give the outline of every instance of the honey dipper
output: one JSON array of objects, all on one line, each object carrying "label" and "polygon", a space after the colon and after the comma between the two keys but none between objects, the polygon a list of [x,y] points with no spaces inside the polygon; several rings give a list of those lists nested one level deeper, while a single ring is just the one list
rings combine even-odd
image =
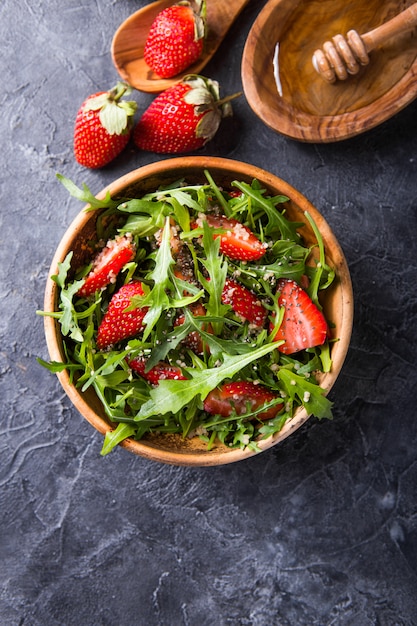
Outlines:
[{"label": "honey dipper", "polygon": [[322,47],[314,52],[312,61],[315,69],[328,83],[334,83],[337,79],[346,80],[349,75],[353,75],[359,72],[361,66],[369,64],[369,53],[393,37],[408,31],[417,25],[417,3],[415,3],[387,22],[372,30],[362,35],[358,34],[356,30],[351,30],[347,33],[346,38],[339,34],[333,37],[331,41],[325,42]]}]

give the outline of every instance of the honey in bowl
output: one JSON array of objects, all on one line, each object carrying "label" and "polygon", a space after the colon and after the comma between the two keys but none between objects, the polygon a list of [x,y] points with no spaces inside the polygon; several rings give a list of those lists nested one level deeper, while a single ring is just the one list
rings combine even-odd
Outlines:
[{"label": "honey in bowl", "polygon": [[312,63],[312,55],[315,49],[338,33],[344,34],[353,27],[359,33],[363,33],[389,20],[410,3],[403,2],[401,7],[396,3],[373,0],[364,3],[360,0],[353,0],[341,9],[338,2],[313,0],[300,3],[288,18],[287,27],[282,31],[279,40],[279,79],[282,89],[282,98],[290,103],[294,107],[313,115],[335,115],[341,112],[352,112],[368,105],[381,96],[399,80],[410,68],[417,55],[417,38],[414,32],[406,33],[389,41],[382,47],[372,52],[370,64],[362,69],[356,76],[351,76],[345,83],[337,82],[330,85],[317,74]]},{"label": "honey in bowl", "polygon": [[313,65],[313,54],[335,35],[344,35],[353,28],[361,35],[385,23],[412,5],[411,1],[399,3],[388,0],[370,0],[366,3],[356,0],[348,4],[335,0],[305,0],[295,3],[290,0],[269,0],[255,21],[246,41],[242,59],[242,84],[249,105],[265,124],[284,135],[306,142],[331,142],[351,137],[372,128],[388,119],[407,105],[417,96],[417,33],[416,28],[389,40],[371,52],[369,64],[346,80],[331,84],[318,74]]}]

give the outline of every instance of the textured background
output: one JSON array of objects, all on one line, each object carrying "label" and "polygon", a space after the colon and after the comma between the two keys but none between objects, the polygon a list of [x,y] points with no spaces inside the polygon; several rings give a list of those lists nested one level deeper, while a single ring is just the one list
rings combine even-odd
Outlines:
[{"label": "textured background", "polygon": [[[351,347],[343,372],[330,396],[335,403],[335,421],[322,423],[313,419],[278,447],[248,461],[220,468],[190,469],[157,465],[118,449],[105,458],[100,457],[101,438],[71,406],[54,377],[36,363],[36,356],[47,358],[42,321],[34,312],[42,307],[47,272],[54,250],[67,227],[81,207],[54,178],[57,171],[98,192],[105,184],[132,169],[161,157],[131,149],[102,171],[86,171],[75,163],[72,153],[72,129],[77,108],[86,95],[113,85],[118,77],[109,55],[113,32],[128,15],[146,3],[139,0],[2,0],[0,7],[1,142],[0,279],[0,429],[0,621],[3,626],[95,625],[384,626],[417,624],[417,468],[416,371],[417,273],[416,250],[417,216],[417,102],[375,130],[339,144],[307,145],[288,140],[267,128],[252,113],[244,97],[235,102],[233,132],[225,132],[201,152],[254,162],[287,180],[308,197],[326,217],[342,245],[351,269],[356,307]],[[264,1],[252,0],[205,74],[220,81],[224,94],[241,89],[240,60],[246,36]],[[153,97],[135,92],[141,111]]]}]

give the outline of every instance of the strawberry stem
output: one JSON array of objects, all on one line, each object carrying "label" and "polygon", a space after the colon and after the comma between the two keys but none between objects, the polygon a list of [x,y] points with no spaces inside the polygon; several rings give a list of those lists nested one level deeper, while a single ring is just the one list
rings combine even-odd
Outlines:
[{"label": "strawberry stem", "polygon": [[221,106],[220,107],[234,99],[241,96],[243,94],[242,90],[241,92],[237,92],[233,94],[220,99],[215,103],[219,106]]},{"label": "strawberry stem", "polygon": [[122,82],[118,82],[113,88],[109,90],[108,94],[108,98],[110,101],[117,102],[122,98],[124,94],[128,94],[131,92],[131,88],[129,84]]}]

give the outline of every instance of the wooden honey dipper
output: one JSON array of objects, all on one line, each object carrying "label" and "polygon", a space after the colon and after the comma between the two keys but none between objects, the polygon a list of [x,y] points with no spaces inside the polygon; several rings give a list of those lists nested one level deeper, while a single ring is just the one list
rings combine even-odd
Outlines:
[{"label": "wooden honey dipper", "polygon": [[329,83],[334,83],[337,79],[342,80],[347,79],[349,75],[353,75],[359,72],[361,66],[369,64],[369,53],[393,37],[408,31],[417,25],[417,3],[415,3],[387,22],[361,36],[354,29],[348,32],[346,38],[339,34],[323,44],[322,48],[315,51],[313,55],[313,65],[317,72]]}]

